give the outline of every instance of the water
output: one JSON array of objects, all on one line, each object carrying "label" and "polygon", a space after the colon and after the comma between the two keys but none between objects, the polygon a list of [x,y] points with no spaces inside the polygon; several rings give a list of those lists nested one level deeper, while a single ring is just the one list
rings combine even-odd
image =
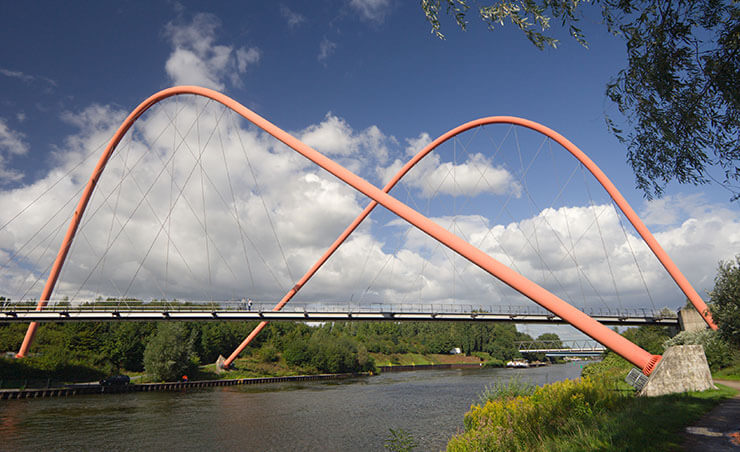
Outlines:
[{"label": "water", "polygon": [[252,386],[236,386],[183,393],[161,392],[0,401],[0,450],[181,450],[332,450],[382,450],[390,428],[407,430],[420,445],[419,450],[443,450],[449,438],[462,429],[463,415],[488,384],[517,375],[524,381],[541,384],[580,376],[581,364],[566,364],[539,368],[510,370],[494,369],[434,370],[395,373],[331,382],[314,382]]}]

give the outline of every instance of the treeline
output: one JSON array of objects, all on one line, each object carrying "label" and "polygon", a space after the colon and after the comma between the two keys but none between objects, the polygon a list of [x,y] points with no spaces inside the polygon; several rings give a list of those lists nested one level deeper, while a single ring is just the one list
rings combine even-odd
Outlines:
[{"label": "treeline", "polygon": [[[44,323],[40,325],[29,357],[23,360],[3,359],[0,363],[0,378],[10,379],[50,377],[68,381],[89,380],[120,372],[146,372],[158,379],[171,379],[195,370],[201,364],[214,363],[220,355],[232,352],[258,322],[222,322],[88,322]],[[273,322],[263,330],[243,353],[256,361],[268,363],[280,361],[303,372],[357,372],[374,369],[374,362],[371,353],[393,354],[414,353],[425,354],[448,353],[456,347],[466,354],[482,352],[497,360],[503,361],[519,356],[516,342],[533,338],[517,331],[514,325],[472,323],[422,322],[340,322],[311,326],[301,323]],[[0,350],[11,352],[17,350],[28,326],[24,324],[0,324]]]}]

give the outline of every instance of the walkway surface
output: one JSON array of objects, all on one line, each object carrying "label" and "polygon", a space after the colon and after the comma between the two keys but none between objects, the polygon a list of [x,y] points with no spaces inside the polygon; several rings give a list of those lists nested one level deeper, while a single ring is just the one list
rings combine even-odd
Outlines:
[{"label": "walkway surface", "polygon": [[[693,425],[686,428],[684,450],[690,452],[722,452],[727,451],[736,452],[740,451],[740,393],[733,398],[720,404]],[[715,382],[740,390],[740,381],[714,380]]]}]

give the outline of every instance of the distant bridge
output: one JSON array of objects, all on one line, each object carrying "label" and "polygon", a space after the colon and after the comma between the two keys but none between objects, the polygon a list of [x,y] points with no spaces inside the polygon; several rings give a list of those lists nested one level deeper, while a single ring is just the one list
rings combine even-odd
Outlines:
[{"label": "distant bridge", "polygon": [[592,341],[547,341],[542,340],[538,341],[523,341],[518,343],[519,353],[526,354],[543,353],[549,357],[580,356],[578,357],[600,356],[608,350],[605,347]]},{"label": "distant bridge", "polygon": [[[155,303],[151,304],[131,303],[80,304],[51,303],[41,311],[28,304],[10,304],[0,305],[0,322],[134,321],[307,321],[316,322],[339,321],[463,321],[550,324],[562,324],[569,323],[557,316],[541,309],[533,309],[521,306],[482,306],[459,304],[366,304],[338,303],[326,304],[312,303],[302,304],[293,302],[279,311],[271,309],[272,303],[256,303],[250,307],[245,302],[196,302],[184,304]],[[644,325],[678,326],[678,314],[637,309],[620,311],[609,310],[599,311],[586,311],[592,318],[606,325],[637,326]]]}]

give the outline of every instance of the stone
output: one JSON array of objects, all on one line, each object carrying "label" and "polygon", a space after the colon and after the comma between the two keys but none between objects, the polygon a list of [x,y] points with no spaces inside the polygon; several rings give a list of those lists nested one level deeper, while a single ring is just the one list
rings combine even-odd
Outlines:
[{"label": "stone", "polygon": [[665,352],[648,379],[648,381],[638,395],[643,396],[655,396],[692,391],[701,391],[709,389],[717,389],[714,385],[702,345],[680,345],[669,347]]},{"label": "stone", "polygon": [[224,366],[225,358],[221,355],[220,354],[216,362],[216,372],[219,374],[224,372],[225,371]]}]

